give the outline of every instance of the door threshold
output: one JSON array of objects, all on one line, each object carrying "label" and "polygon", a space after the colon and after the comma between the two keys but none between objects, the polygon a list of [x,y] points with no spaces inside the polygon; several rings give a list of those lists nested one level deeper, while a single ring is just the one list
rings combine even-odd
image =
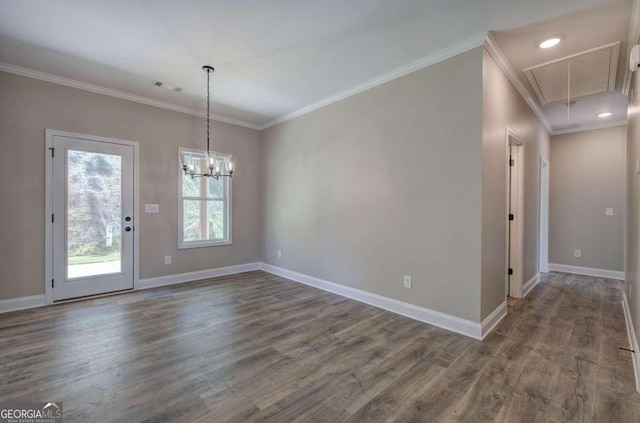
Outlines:
[{"label": "door threshold", "polygon": [[54,300],[52,304],[62,304],[82,301],[86,300],[95,299],[123,294],[132,292],[135,290],[132,288],[129,289],[121,290],[104,293],[85,296],[70,298],[71,299]]}]

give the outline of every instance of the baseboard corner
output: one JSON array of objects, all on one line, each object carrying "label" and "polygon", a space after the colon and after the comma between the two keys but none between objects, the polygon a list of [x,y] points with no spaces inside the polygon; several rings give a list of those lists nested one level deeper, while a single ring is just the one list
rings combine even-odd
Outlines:
[{"label": "baseboard corner", "polygon": [[486,318],[482,321],[481,326],[481,339],[485,339],[497,326],[507,315],[507,304],[505,300]]}]

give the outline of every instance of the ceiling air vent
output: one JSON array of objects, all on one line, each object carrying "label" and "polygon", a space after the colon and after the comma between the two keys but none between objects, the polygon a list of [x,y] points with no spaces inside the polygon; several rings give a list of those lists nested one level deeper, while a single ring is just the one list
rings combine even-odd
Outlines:
[{"label": "ceiling air vent", "polygon": [[616,42],[529,68],[523,70],[539,100],[542,105],[563,101],[566,102],[569,94],[572,99],[584,96],[608,92],[615,90],[617,69],[620,47],[620,42]]},{"label": "ceiling air vent", "polygon": [[573,123],[569,125],[553,125],[552,127],[553,131],[561,131],[579,128],[584,126],[582,125],[585,125],[581,122],[576,122],[578,123]]},{"label": "ceiling air vent", "polygon": [[176,92],[180,92],[183,88],[168,83],[164,83],[160,81],[154,81],[153,80],[152,85],[159,87],[165,88],[165,89]]}]

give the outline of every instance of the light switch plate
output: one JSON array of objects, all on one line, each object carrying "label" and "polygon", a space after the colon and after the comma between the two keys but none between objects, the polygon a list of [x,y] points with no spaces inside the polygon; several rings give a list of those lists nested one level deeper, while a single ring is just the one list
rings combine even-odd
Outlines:
[{"label": "light switch plate", "polygon": [[157,204],[145,204],[145,213],[159,213],[159,205]]},{"label": "light switch plate", "polygon": [[613,208],[606,208],[605,211],[605,216],[613,216]]}]

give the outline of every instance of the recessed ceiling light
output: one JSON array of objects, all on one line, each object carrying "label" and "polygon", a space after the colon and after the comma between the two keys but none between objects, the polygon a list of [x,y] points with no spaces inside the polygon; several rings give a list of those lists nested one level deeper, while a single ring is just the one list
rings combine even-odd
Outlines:
[{"label": "recessed ceiling light", "polygon": [[561,41],[559,37],[552,37],[554,38],[550,38],[543,41],[538,44],[538,47],[544,49],[550,48],[557,45]]},{"label": "recessed ceiling light", "polygon": [[154,81],[153,80],[152,85],[170,90],[170,91],[179,92],[183,89],[182,88],[174,85],[172,84],[166,83],[159,81]]},{"label": "recessed ceiling light", "polygon": [[599,119],[600,118],[604,118],[609,117],[612,115],[612,112],[605,112],[598,114]]}]

